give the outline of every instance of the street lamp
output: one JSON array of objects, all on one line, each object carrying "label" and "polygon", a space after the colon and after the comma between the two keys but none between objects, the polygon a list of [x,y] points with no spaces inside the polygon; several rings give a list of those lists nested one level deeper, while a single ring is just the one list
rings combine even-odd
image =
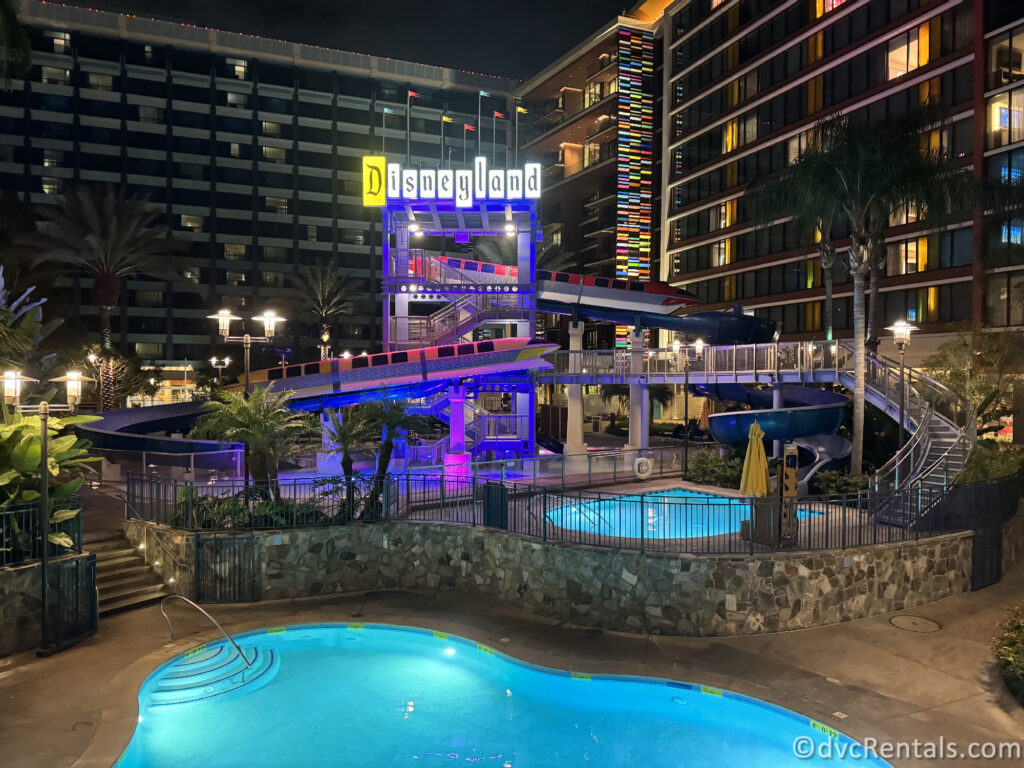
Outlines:
[{"label": "street lamp", "polygon": [[207,317],[218,322],[218,332],[226,343],[242,343],[244,351],[244,389],[247,396],[251,392],[250,379],[250,350],[252,341],[263,343],[269,342],[274,336],[277,324],[285,320],[272,311],[266,311],[252,319],[262,323],[264,327],[264,336],[255,337],[247,333],[240,336],[230,336],[230,325],[232,321],[242,319],[226,309],[221,309],[216,314]]},{"label": "street lamp", "polygon": [[230,358],[225,356],[224,358],[218,358],[215,356],[210,358],[210,365],[217,370],[217,376],[215,381],[219,383],[219,380],[222,374],[222,370],[226,367],[230,365]]},{"label": "street lamp", "polygon": [[900,390],[899,413],[899,445],[902,449],[906,439],[905,418],[906,396],[905,369],[905,351],[910,339],[911,334],[919,329],[903,320],[898,320],[885,329],[892,332],[894,340],[900,354]]},{"label": "street lamp", "polygon": [[[679,339],[675,338],[672,342],[672,348],[674,355],[676,372],[678,371],[680,366],[680,357],[681,343]],[[674,393],[676,396],[673,403],[674,416],[677,420],[679,415],[678,406],[679,399],[678,396],[678,385],[676,384]]]}]

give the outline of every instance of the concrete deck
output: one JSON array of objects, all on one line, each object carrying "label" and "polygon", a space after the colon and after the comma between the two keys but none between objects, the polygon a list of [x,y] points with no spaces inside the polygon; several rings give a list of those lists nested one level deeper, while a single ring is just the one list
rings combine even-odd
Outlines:
[{"label": "concrete deck", "polygon": [[[467,637],[529,662],[571,670],[663,677],[719,686],[771,701],[817,719],[858,738],[898,741],[947,739],[960,743],[1008,741],[1024,737],[1024,710],[1007,694],[991,662],[990,641],[1005,611],[1024,600],[1024,568],[1019,567],[998,585],[903,613],[936,621],[941,629],[926,634],[897,628],[890,622],[892,614],[832,627],[771,635],[725,639],[702,639],[618,634],[572,627],[454,593],[385,592],[244,605],[208,606],[231,632],[290,623],[356,620],[428,627]],[[162,661],[189,646],[218,637],[197,613],[181,603],[169,605],[180,639],[170,644],[166,626],[155,606],[101,620],[99,633],[78,646],[48,659],[28,653],[0,660],[0,740],[5,768],[109,767],[128,742],[137,719],[137,690],[146,675]],[[972,762],[893,760],[893,765],[966,765]],[[990,760],[984,765],[1020,765],[1014,760]]]}]

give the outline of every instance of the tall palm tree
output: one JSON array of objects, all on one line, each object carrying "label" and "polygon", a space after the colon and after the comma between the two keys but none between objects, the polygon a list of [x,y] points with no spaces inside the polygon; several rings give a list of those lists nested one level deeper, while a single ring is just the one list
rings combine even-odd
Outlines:
[{"label": "tall palm tree", "polygon": [[335,259],[303,266],[290,276],[291,283],[290,298],[300,311],[314,319],[319,329],[321,361],[330,357],[330,339],[333,324],[337,318],[354,314],[358,305],[368,298],[361,280],[356,279],[349,273],[339,269]]},{"label": "tall palm tree", "polygon": [[370,409],[360,404],[346,409],[340,415],[337,409],[328,409],[327,414],[328,421],[324,428],[323,436],[330,445],[326,450],[330,453],[341,453],[341,466],[347,483],[351,484],[354,474],[352,453],[374,442],[379,434]]},{"label": "tall palm tree", "polygon": [[243,443],[248,447],[248,467],[256,484],[269,485],[278,478],[278,465],[281,460],[298,454],[305,449],[304,441],[318,432],[319,426],[314,417],[308,414],[295,412],[288,408],[289,391],[274,392],[264,386],[253,390],[247,398],[244,393],[223,391],[217,394],[219,399],[209,401],[203,404],[204,413],[198,418],[190,433],[191,437]]},{"label": "tall palm tree", "polygon": [[408,401],[383,399],[366,404],[368,422],[373,430],[382,436],[372,491],[368,500],[367,513],[370,517],[381,514],[382,500],[386,478],[396,441],[404,439],[410,431],[425,427],[430,422],[427,417],[414,414]]},{"label": "tall palm tree", "polygon": [[[165,280],[174,280],[177,274],[168,264],[166,253],[182,248],[182,243],[171,238],[169,228],[154,223],[162,213],[141,196],[129,196],[125,192],[86,186],[73,186],[65,190],[63,203],[59,206],[45,205],[37,209],[41,222],[39,235],[29,237],[29,242],[42,250],[46,257],[80,270],[93,278],[94,298],[99,308],[102,360],[112,360],[114,356],[111,325],[111,312],[119,303],[125,280],[143,274]],[[99,365],[101,400],[105,411],[113,406],[113,365]]]},{"label": "tall palm tree", "polygon": [[0,0],[0,90],[9,90],[12,80],[25,74],[31,68],[31,42],[25,29],[18,18],[18,0]]}]

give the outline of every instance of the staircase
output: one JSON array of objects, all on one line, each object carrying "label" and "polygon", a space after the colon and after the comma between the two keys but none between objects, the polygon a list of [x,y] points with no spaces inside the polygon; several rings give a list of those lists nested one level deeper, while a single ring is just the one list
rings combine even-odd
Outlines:
[{"label": "staircase", "polygon": [[184,657],[163,671],[149,696],[149,706],[170,706],[191,703],[243,690],[250,692],[264,685],[273,678],[280,666],[280,655],[275,649],[252,646],[242,648],[241,652],[245,654],[244,662],[233,647],[224,642],[216,645],[204,645],[188,650]]},{"label": "staircase", "polygon": [[160,576],[147,565],[144,557],[120,534],[108,534],[104,537],[84,542],[85,547],[96,555],[96,581],[98,593],[98,611],[100,617],[156,603],[170,593]]}]

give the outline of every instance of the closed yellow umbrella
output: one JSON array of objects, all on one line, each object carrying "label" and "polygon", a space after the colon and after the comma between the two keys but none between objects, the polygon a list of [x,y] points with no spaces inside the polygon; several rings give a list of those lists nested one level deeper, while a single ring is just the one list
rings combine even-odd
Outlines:
[{"label": "closed yellow umbrella", "polygon": [[712,412],[712,402],[710,398],[705,398],[703,404],[698,424],[698,428],[706,434],[709,430],[709,417]]},{"label": "closed yellow umbrella", "polygon": [[768,465],[763,442],[764,432],[756,421],[751,425],[748,435],[748,444],[744,464],[740,488],[741,493],[756,497],[762,497],[767,495],[769,487],[769,474]]}]

